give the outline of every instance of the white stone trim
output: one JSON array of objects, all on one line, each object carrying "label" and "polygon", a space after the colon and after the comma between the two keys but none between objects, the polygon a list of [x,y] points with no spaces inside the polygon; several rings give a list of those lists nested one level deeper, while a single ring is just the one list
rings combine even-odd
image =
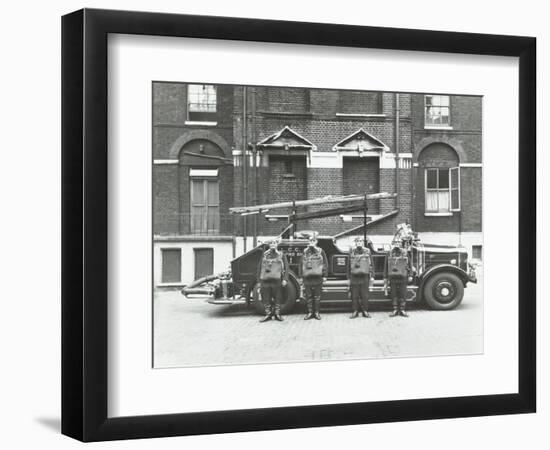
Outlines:
[{"label": "white stone trim", "polygon": [[199,126],[217,126],[217,122],[215,121],[191,121],[187,120],[183,123],[186,125]]},{"label": "white stone trim", "polygon": [[451,126],[444,126],[430,125],[426,125],[425,124],[424,129],[431,130],[453,130],[453,127]]},{"label": "white stone trim", "polygon": [[153,162],[154,165],[159,165],[174,164],[178,164],[180,160],[176,159],[155,159]]},{"label": "white stone trim", "polygon": [[338,153],[332,152],[311,152],[307,160],[307,168],[343,168],[343,164],[342,155]]},{"label": "white stone trim", "polygon": [[218,169],[196,169],[190,168],[189,175],[191,177],[217,177],[218,175]]},{"label": "white stone trim", "polygon": [[395,169],[396,167],[396,161],[395,154],[385,152],[380,155],[379,169]]},{"label": "white stone trim", "polygon": [[358,151],[357,148],[349,147],[341,147],[337,149],[342,155],[344,157],[378,157],[380,156],[382,151],[375,150],[363,151]]},{"label": "white stone trim", "polygon": [[[375,141],[381,143],[380,150],[381,151],[389,152],[389,147],[379,139],[375,136],[368,132],[362,127],[361,127],[335,144],[332,148],[333,151],[343,151],[352,150],[357,151],[357,148],[345,147],[338,145],[344,142],[361,132],[365,133],[368,136]],[[361,153],[366,153],[365,151]]]},{"label": "white stone trim", "polygon": [[380,113],[382,114],[370,113],[336,113],[336,116],[341,117],[382,117],[380,118],[386,117],[386,114]]},{"label": "white stone trim", "polygon": [[[306,142],[308,144],[302,146],[306,147],[309,146],[313,149],[317,148],[313,143],[303,136],[288,126],[286,126],[279,131],[268,136],[256,144],[259,146],[268,146],[274,144],[265,144],[270,140],[276,140],[281,136],[284,131],[288,131],[300,139]],[[293,147],[292,145],[288,147]]]},{"label": "white stone trim", "polygon": [[482,163],[461,163],[460,162],[459,167],[469,167],[478,168],[482,168]]},{"label": "white stone trim", "polygon": [[432,213],[426,212],[425,211],[424,216],[431,217],[448,217],[453,216],[453,214],[452,212]]}]

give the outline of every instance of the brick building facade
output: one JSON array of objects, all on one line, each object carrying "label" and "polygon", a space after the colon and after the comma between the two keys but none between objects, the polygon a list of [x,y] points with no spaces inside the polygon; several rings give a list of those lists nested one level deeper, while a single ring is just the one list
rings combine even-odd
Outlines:
[{"label": "brick building facade", "polygon": [[[226,269],[231,259],[254,245],[255,241],[278,234],[287,224],[285,210],[272,210],[265,216],[234,217],[228,214],[229,207],[314,198],[324,196],[384,192],[398,193],[397,198],[369,202],[369,234],[374,242],[388,243],[397,223],[409,220],[420,234],[435,243],[462,243],[481,258],[481,97],[427,95],[298,88],[254,87],[155,82],[153,88],[153,212],[155,286],[185,284],[200,276]],[[338,236],[337,242],[345,246],[354,234],[350,230],[362,224],[362,213],[299,222],[300,229],[316,230],[323,235]]]}]

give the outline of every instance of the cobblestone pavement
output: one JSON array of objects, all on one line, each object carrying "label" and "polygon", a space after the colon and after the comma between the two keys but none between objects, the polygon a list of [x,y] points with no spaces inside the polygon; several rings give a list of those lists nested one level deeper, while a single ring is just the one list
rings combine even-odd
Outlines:
[{"label": "cobblestone pavement", "polygon": [[373,306],[370,319],[363,318],[349,319],[349,307],[343,305],[321,309],[322,320],[304,321],[302,311],[284,317],[284,322],[269,321],[261,324],[253,309],[240,305],[222,306],[207,304],[204,298],[187,299],[177,291],[161,291],[154,294],[154,367],[177,367],[190,366],[324,360],[467,354],[483,353],[483,322],[482,277],[477,284],[469,284],[465,291],[464,301],[453,311],[432,311],[420,307],[410,309],[408,318],[389,318],[390,304]]}]

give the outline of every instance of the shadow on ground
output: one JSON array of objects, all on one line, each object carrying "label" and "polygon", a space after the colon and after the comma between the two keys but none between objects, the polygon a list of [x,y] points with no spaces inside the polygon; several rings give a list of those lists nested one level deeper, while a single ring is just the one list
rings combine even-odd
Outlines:
[{"label": "shadow on ground", "polygon": [[61,433],[61,419],[58,417],[38,417],[40,418],[35,418],[35,421],[46,428],[57,433]]}]

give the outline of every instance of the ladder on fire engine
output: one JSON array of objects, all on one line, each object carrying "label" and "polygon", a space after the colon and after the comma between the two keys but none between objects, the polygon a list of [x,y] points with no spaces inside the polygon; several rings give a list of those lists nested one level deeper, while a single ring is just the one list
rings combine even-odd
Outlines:
[{"label": "ladder on fire engine", "polygon": [[[288,225],[280,234],[281,238],[297,232],[297,222],[303,220],[333,216],[343,214],[348,214],[352,212],[363,211],[363,237],[366,242],[368,202],[368,200],[372,200],[396,198],[396,194],[384,193],[337,196],[332,195],[313,199],[303,200],[239,207],[234,207],[229,209],[231,214],[238,214],[242,216],[257,214],[265,214],[271,210],[287,208],[292,208],[292,212],[287,215]],[[348,205],[339,207],[315,211],[301,212],[296,211],[298,207],[305,206],[333,204],[334,203],[346,204]]]}]

